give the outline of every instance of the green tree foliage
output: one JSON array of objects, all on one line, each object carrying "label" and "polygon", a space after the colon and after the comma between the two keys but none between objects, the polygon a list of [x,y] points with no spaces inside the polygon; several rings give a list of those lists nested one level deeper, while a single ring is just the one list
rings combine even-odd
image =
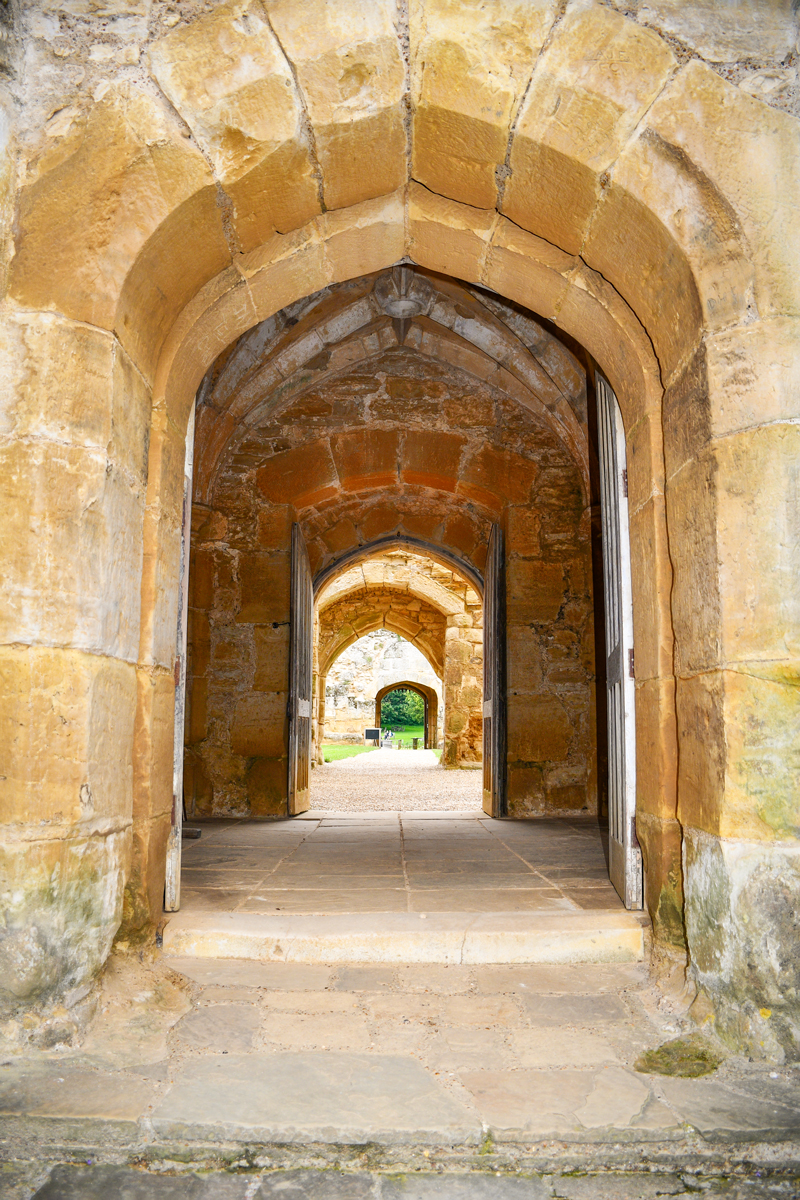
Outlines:
[{"label": "green tree foliage", "polygon": [[381,703],[381,724],[383,728],[395,726],[420,725],[424,720],[424,700],[420,694],[406,689],[396,689],[384,696]]}]

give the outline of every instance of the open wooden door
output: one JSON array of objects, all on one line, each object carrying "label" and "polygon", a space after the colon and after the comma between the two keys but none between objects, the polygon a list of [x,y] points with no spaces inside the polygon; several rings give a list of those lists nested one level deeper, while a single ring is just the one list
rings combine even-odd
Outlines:
[{"label": "open wooden door", "polygon": [[636,782],[635,743],[635,699],[632,595],[625,434],[617,399],[607,381],[598,374],[596,378],[605,605],[607,703],[608,715],[609,868],[611,881],[628,909],[641,909],[643,905],[642,859],[635,828]]},{"label": "open wooden door", "polygon": [[505,570],[503,534],[499,526],[493,524],[489,541],[485,574],[483,614],[484,630],[483,703],[483,809],[492,817],[504,817],[507,813],[506,796],[506,676],[505,665],[506,643],[505,592]]},{"label": "open wooden door", "polygon": [[312,725],[311,717],[313,654],[313,587],[308,553],[300,526],[295,523],[292,530],[291,565],[290,657],[288,714],[289,722],[288,814],[293,815],[309,810],[310,802],[310,784]]},{"label": "open wooden door", "polygon": [[184,748],[186,700],[186,670],[190,558],[191,550],[191,514],[195,412],[194,406],[189,418],[186,436],[179,577],[178,611],[174,673],[175,684],[172,801],[171,824],[166,856],[164,910],[168,912],[175,912],[180,910],[180,879],[182,843]]}]

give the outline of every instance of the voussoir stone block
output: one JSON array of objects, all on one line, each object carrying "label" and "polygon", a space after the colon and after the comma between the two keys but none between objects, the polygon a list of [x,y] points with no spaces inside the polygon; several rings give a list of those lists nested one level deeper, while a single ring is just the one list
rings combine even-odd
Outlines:
[{"label": "voussoir stone block", "polygon": [[183,25],[159,39],[150,50],[150,68],[159,85],[190,126],[196,138],[210,156],[221,182],[237,179],[258,165],[265,155],[296,136],[301,105],[289,66],[261,6],[249,0],[230,0],[190,23]]},{"label": "voussoir stone block", "polygon": [[535,0],[526,4],[505,0],[487,7],[460,4],[457,0],[413,0],[410,9],[410,34],[413,117],[413,177],[434,191],[482,208],[494,207],[497,196],[496,170],[504,163],[510,127],[530,77],[530,72],[554,18],[557,5],[551,0]]},{"label": "voussoir stone block", "polygon": [[671,50],[657,35],[603,6],[575,8],[558,27],[536,66],[515,130],[509,164],[511,172],[503,200],[503,211],[511,220],[569,252],[579,253],[603,185],[600,178],[613,164],[640,119],[664,85],[676,62]]},{"label": "voussoir stone block", "polygon": [[224,184],[232,205],[233,226],[243,250],[253,249],[276,231],[295,230],[320,212],[319,191],[308,138],[302,135],[303,103],[295,83],[293,71],[261,5],[250,0],[234,0],[216,6],[211,12],[161,38],[150,51],[150,70],[212,161],[217,178]]},{"label": "voussoir stone block", "polygon": [[[405,68],[394,22],[395,10],[388,0],[376,0],[367,6],[357,0],[346,0],[333,6],[320,0],[299,7],[290,0],[268,0],[266,8],[282,47],[294,67],[313,130],[326,208],[337,210],[392,191],[407,182],[406,137],[403,122],[402,100],[405,89]],[[370,164],[368,172],[362,168],[365,162]]]},{"label": "voussoir stone block", "polygon": [[122,86],[113,86],[85,116],[74,121],[50,154],[44,154],[20,194],[10,286],[12,296],[31,308],[51,309],[102,328],[111,329],[124,279],[140,251],[162,221],[194,195],[211,186],[211,173],[201,154],[183,138],[167,110],[150,96]]},{"label": "voussoir stone block", "polygon": [[[800,233],[795,222],[775,222],[774,217],[787,195],[796,195],[800,186],[800,130],[797,119],[751,97],[696,59],[686,64],[647,115],[647,140],[660,145],[664,157],[691,163],[696,182],[677,209],[674,201],[663,208],[664,220],[684,247],[700,282],[708,327],[722,327],[736,316],[753,318],[753,295],[760,315],[800,313],[800,287],[795,266],[800,255]],[[753,171],[753,161],[770,162],[770,171]]]}]

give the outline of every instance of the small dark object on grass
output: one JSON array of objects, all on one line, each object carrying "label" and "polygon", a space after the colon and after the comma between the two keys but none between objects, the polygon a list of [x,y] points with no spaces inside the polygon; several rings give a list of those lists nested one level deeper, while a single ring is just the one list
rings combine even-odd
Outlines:
[{"label": "small dark object on grass", "polygon": [[671,1076],[694,1078],[715,1072],[724,1059],[705,1038],[697,1035],[686,1035],[669,1041],[654,1049],[645,1051],[635,1062],[634,1069],[641,1073],[653,1073]]}]

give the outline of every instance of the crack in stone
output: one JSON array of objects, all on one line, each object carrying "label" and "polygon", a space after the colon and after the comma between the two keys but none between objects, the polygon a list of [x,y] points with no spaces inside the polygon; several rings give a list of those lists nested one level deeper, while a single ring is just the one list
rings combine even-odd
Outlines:
[{"label": "crack in stone", "polygon": [[301,106],[300,119],[300,125],[301,133],[307,142],[312,172],[316,180],[319,204],[322,215],[327,212],[324,194],[324,176],[318,155],[315,132],[311,121],[305,96],[298,77],[296,68],[285,49],[273,25],[265,4],[260,5],[266,23],[287,65],[292,76],[296,95]]}]

